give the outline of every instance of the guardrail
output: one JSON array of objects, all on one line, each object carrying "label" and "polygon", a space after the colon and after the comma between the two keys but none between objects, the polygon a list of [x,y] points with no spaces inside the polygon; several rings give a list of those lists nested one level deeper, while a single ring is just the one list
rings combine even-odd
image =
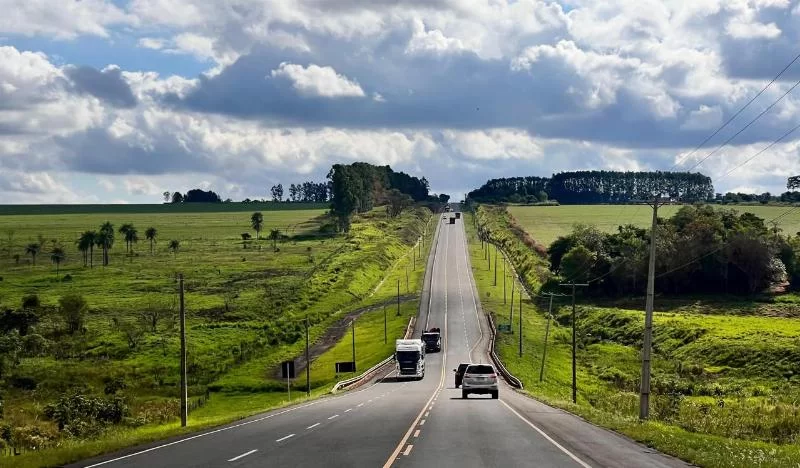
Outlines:
[{"label": "guardrail", "polygon": [[491,313],[487,315],[491,332],[491,336],[488,347],[488,351],[491,358],[500,373],[511,386],[519,389],[523,389],[523,385],[521,381],[507,370],[507,369],[495,352],[494,348],[496,336],[496,328]]},{"label": "guardrail", "polygon": [[[376,374],[381,368],[394,361],[394,354],[385,359],[358,376],[338,382],[333,386],[330,393],[335,393],[343,389],[354,387]],[[413,332],[414,326],[416,321],[416,317],[411,317],[407,326],[404,338],[407,339]]]}]

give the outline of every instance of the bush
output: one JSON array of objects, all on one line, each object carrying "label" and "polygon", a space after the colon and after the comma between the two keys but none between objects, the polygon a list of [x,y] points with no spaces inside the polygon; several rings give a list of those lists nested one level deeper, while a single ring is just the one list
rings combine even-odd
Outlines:
[{"label": "bush", "polygon": [[118,396],[105,399],[79,393],[75,393],[61,396],[57,402],[47,405],[44,410],[45,416],[57,423],[59,430],[75,437],[84,437],[99,434],[107,424],[120,423],[129,412],[129,408],[122,397]]},{"label": "bush", "polygon": [[73,334],[83,328],[84,321],[88,306],[86,300],[80,294],[69,294],[62,297],[59,300],[60,311],[64,319],[70,334]]}]

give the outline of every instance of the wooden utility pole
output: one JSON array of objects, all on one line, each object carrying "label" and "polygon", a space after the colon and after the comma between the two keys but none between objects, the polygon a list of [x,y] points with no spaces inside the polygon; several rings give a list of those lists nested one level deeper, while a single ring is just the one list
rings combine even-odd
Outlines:
[{"label": "wooden utility pole", "polygon": [[577,284],[573,282],[566,284],[561,284],[561,286],[570,286],[572,289],[572,399],[573,403],[577,403],[577,388],[576,365],[576,298],[576,287],[588,287],[588,284]]},{"label": "wooden utility pole", "polygon": [[310,363],[309,340],[309,329],[310,325],[308,317],[306,317],[305,322],[305,335],[306,340],[305,345],[306,371],[306,377],[307,397],[310,397],[310,369],[311,363]]},{"label": "wooden utility pole", "polygon": [[494,285],[496,288],[497,284],[497,263],[498,249],[496,243],[495,246],[495,250],[494,269]]},{"label": "wooden utility pole", "polygon": [[519,299],[519,313],[518,311],[519,319],[518,333],[519,335],[519,357],[522,357],[523,350],[522,346],[523,346],[522,338],[523,340],[522,321],[522,295],[520,292]]},{"label": "wooden utility pole", "polygon": [[506,259],[504,256],[503,261],[503,282],[504,302],[504,306],[506,303]]},{"label": "wooden utility pole", "polygon": [[400,281],[398,278],[397,283],[397,307],[396,316],[400,316],[401,315],[400,306]]},{"label": "wooden utility pole", "polygon": [[352,355],[353,367],[355,373],[356,371],[356,357],[355,336],[355,319],[353,319],[352,321],[351,319],[352,335]]},{"label": "wooden utility pole", "polygon": [[541,365],[540,369],[539,382],[543,382],[543,376],[545,367],[546,357],[547,345],[549,334],[550,323],[552,315],[553,294],[551,291],[550,298],[545,333],[543,351]]},{"label": "wooden utility pole", "polygon": [[514,295],[515,289],[515,281],[513,277],[512,280],[512,288],[511,292],[510,309],[510,320],[509,325],[513,324]]},{"label": "wooden utility pole", "polygon": [[646,420],[649,416],[650,385],[651,369],[652,327],[653,320],[655,268],[657,231],[657,216],[658,208],[665,203],[658,194],[650,205],[653,209],[651,228],[650,255],[648,269],[648,278],[645,317],[645,324],[643,342],[642,363],[640,397],[640,411],[639,416],[640,420]]},{"label": "wooden utility pole", "polygon": [[183,273],[179,273],[179,309],[180,331],[180,401],[181,427],[187,427],[188,409],[187,369],[186,335],[185,322],[184,282]]}]

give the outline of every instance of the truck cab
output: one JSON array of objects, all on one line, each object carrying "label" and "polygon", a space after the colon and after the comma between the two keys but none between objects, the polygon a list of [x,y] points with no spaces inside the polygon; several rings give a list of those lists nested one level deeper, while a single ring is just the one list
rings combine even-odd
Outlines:
[{"label": "truck cab", "polygon": [[396,350],[395,355],[397,378],[414,378],[421,379],[424,377],[425,365],[425,343],[420,339],[398,339],[396,342]]},{"label": "truck cab", "polygon": [[425,352],[441,352],[441,333],[439,328],[431,328],[431,329],[422,333],[422,339],[425,344]]}]

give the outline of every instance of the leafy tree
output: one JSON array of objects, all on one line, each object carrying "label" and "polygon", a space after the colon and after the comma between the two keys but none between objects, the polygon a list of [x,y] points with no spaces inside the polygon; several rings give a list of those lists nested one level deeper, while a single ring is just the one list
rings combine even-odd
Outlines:
[{"label": "leafy tree", "polygon": [[11,332],[12,330],[16,330],[20,336],[26,336],[32,327],[39,322],[39,317],[33,309],[28,309],[24,308],[16,311],[7,308],[0,316],[0,331],[4,334]]},{"label": "leafy tree", "polygon": [[260,239],[260,233],[263,227],[263,216],[261,212],[254,212],[251,216],[250,221],[251,219],[251,226],[256,232],[256,239]]},{"label": "leafy tree", "polygon": [[157,229],[153,227],[150,227],[146,229],[145,234],[146,239],[149,241],[150,247],[150,254],[152,255],[153,254],[154,246],[155,241],[156,243],[157,235]]},{"label": "leafy tree", "polygon": [[20,363],[20,355],[22,351],[22,341],[15,329],[13,331],[0,335],[0,377],[4,377]]},{"label": "leafy tree", "polygon": [[402,193],[396,189],[390,189],[387,196],[389,204],[387,207],[390,217],[397,217],[409,206],[413,203],[412,198],[408,195]]},{"label": "leafy tree", "polygon": [[97,232],[95,231],[84,231],[80,236],[76,243],[79,251],[82,253],[84,267],[90,264],[93,268],[93,250],[96,242]]},{"label": "leafy tree", "polygon": [[184,201],[184,197],[181,193],[176,191],[172,195],[171,199],[171,203],[176,204],[183,203]]},{"label": "leafy tree", "polygon": [[283,197],[283,188],[282,184],[279,183],[279,184],[272,186],[270,191],[271,191],[272,200],[274,201],[281,202]]},{"label": "leafy tree", "polygon": [[130,229],[125,233],[125,240],[128,245],[128,249],[129,253],[133,254],[133,245],[138,242],[139,238],[137,229],[131,225]]},{"label": "leafy tree", "polygon": [[446,194],[441,194],[437,196],[440,203],[448,203],[450,199],[450,195]]},{"label": "leafy tree", "polygon": [[67,326],[67,330],[71,335],[83,328],[86,313],[88,309],[88,303],[80,294],[69,294],[59,298],[59,310]]},{"label": "leafy tree", "polygon": [[32,263],[35,267],[36,261],[36,257],[39,253],[41,250],[41,244],[37,243],[29,243],[26,247],[26,254],[30,255],[32,258]]},{"label": "leafy tree", "polygon": [[561,260],[561,267],[560,269],[562,277],[571,282],[587,281],[588,274],[592,266],[596,259],[596,255],[583,245],[578,245],[568,251]]},{"label": "leafy tree", "polygon": [[199,189],[192,189],[187,192],[183,199],[183,203],[222,203],[222,198],[215,192],[210,190],[206,191]]},{"label": "leafy tree", "polygon": [[59,270],[60,264],[66,259],[66,255],[62,247],[58,246],[53,248],[50,254],[50,258],[52,262],[56,265],[57,273],[57,277],[59,274]]},{"label": "leafy tree", "polygon": [[281,231],[278,229],[274,229],[270,231],[269,239],[273,241],[273,250],[277,249],[277,241],[280,239],[281,235]]},{"label": "leafy tree", "polygon": [[171,239],[168,245],[169,250],[172,251],[175,257],[177,256],[177,253],[180,247],[180,241],[173,239],[172,241]]},{"label": "leafy tree", "polygon": [[171,198],[171,193],[168,191],[164,191],[162,195],[163,197],[164,202],[166,203],[170,202]]},{"label": "leafy tree", "polygon": [[787,181],[787,189],[792,190],[800,188],[800,175],[796,175],[798,176],[793,176],[788,178]]},{"label": "leafy tree", "polygon": [[39,298],[37,294],[30,294],[23,297],[22,302],[22,308],[29,310],[37,310],[41,307],[41,303]]}]

